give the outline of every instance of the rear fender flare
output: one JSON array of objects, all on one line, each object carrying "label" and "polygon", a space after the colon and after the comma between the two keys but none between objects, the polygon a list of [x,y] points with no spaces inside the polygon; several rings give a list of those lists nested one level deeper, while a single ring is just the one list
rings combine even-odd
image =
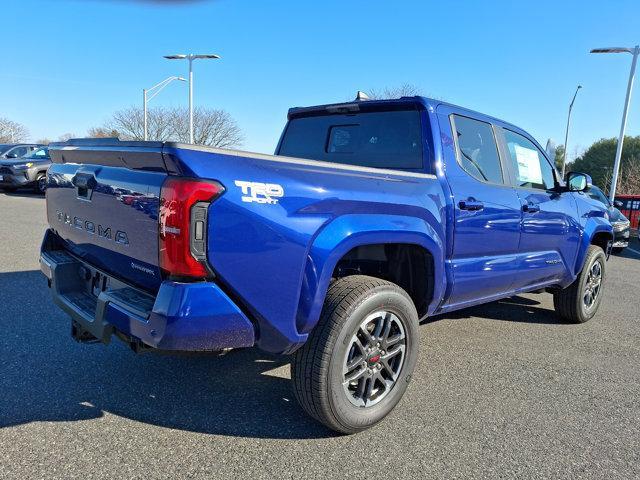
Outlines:
[{"label": "rear fender flare", "polygon": [[318,322],[332,275],[339,260],[353,248],[364,245],[398,243],[419,245],[426,249],[433,257],[435,282],[433,290],[433,298],[428,310],[431,314],[443,293],[446,282],[444,267],[443,234],[437,232],[424,218],[393,215],[355,214],[341,216],[324,227],[315,238],[309,250],[303,275],[301,291],[296,320],[297,329],[300,334],[308,333]]}]

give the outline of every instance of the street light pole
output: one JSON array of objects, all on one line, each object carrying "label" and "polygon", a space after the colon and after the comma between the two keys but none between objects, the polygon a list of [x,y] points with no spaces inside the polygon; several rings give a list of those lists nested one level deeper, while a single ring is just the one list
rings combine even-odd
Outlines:
[{"label": "street light pole", "polygon": [[189,81],[188,79],[189,85],[189,126],[190,144],[194,143],[193,113],[193,59],[190,55],[189,60]]},{"label": "street light pole", "polygon": [[[175,80],[182,81],[186,81],[184,78],[176,76],[171,76],[160,82],[152,87],[148,89],[143,89],[143,137],[146,142],[148,139],[148,123],[147,106],[148,102],[152,99],[170,83]],[[151,96],[147,95],[152,92]]]},{"label": "street light pole", "polygon": [[571,114],[574,103],[578,92],[582,87],[581,85],[578,85],[575,92],[572,100],[569,107],[565,137],[563,157],[562,168],[561,175],[564,180],[566,165],[567,155],[568,147],[567,149],[568,142],[568,138],[570,122]]},{"label": "street light pole", "polygon": [[148,130],[147,109],[147,90],[143,88],[143,137],[144,141],[148,141]]},{"label": "street light pole", "polygon": [[190,143],[194,144],[193,105],[193,61],[197,59],[220,59],[221,57],[215,54],[177,54],[175,55],[167,55],[163,57],[170,60],[188,60],[189,64],[189,135]]},{"label": "street light pole", "polygon": [[627,88],[626,97],[623,113],[619,138],[618,141],[610,190],[609,197],[612,203],[615,201],[615,197],[620,167],[625,132],[628,114],[628,110],[631,98],[637,61],[640,51],[640,45],[630,48],[621,48],[617,47],[611,48],[601,48],[591,50],[591,53],[631,53],[633,56]]}]

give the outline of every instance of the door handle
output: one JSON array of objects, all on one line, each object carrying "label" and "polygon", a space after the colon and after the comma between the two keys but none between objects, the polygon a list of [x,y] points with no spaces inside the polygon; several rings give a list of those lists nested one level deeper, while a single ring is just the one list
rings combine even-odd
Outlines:
[{"label": "door handle", "polygon": [[523,204],[522,210],[526,213],[535,213],[540,211],[540,206],[536,204],[525,204],[524,206]]},{"label": "door handle", "polygon": [[483,203],[478,201],[472,200],[464,200],[459,202],[459,207],[461,210],[474,211],[478,211],[483,209],[484,207]]}]

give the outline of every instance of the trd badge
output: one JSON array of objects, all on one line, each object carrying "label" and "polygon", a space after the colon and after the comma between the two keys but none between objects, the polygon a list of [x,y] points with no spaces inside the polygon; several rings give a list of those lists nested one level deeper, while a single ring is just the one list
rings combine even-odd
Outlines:
[{"label": "trd badge", "polygon": [[236,180],[235,185],[241,188],[242,194],[242,201],[249,203],[253,202],[263,204],[278,204],[278,199],[284,197],[284,190],[282,186],[278,184],[255,182]]}]

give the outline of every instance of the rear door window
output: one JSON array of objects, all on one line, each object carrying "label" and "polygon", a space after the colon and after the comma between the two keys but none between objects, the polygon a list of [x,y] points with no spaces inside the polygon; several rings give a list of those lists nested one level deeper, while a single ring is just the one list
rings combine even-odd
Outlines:
[{"label": "rear door window", "polygon": [[49,158],[48,151],[47,149],[42,149],[35,151],[31,156],[36,159],[47,159]]},{"label": "rear door window", "polygon": [[295,118],[289,122],[280,147],[279,155],[361,166],[408,170],[421,169],[423,165],[422,156],[423,152],[420,113],[417,109],[397,111],[365,112],[354,114],[327,115]]},{"label": "rear door window", "polygon": [[499,184],[503,184],[503,174],[497,146],[492,126],[488,123],[458,115],[453,115],[454,125],[457,140],[458,162],[469,175],[481,181]]}]

